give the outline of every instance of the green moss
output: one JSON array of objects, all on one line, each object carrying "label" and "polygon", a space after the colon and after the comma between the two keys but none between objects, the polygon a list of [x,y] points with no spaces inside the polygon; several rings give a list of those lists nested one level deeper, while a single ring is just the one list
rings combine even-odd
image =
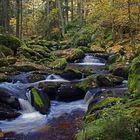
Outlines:
[{"label": "green moss", "polygon": [[10,55],[14,55],[13,54],[12,50],[3,45],[0,45],[0,57],[6,57]]},{"label": "green moss", "polygon": [[86,91],[90,88],[96,87],[96,81],[93,76],[90,76],[85,79],[81,81],[77,84],[77,87],[85,91]]},{"label": "green moss", "polygon": [[50,63],[49,67],[55,69],[64,69],[66,67],[67,63],[66,59],[65,58],[62,58],[58,59]]},{"label": "green moss", "polygon": [[33,87],[31,90],[32,96],[33,94],[34,103],[40,107],[43,107],[44,105],[40,96],[39,93],[36,88]]},{"label": "green moss", "polygon": [[113,105],[121,102],[121,98],[113,97],[108,97],[95,104],[92,108],[90,112],[94,112],[94,111],[103,109],[104,108],[111,107]]},{"label": "green moss", "polygon": [[131,93],[132,95],[133,93],[133,96],[137,98],[138,97],[140,97],[140,56],[139,56],[133,60],[130,70],[129,74],[128,85],[129,89]]},{"label": "green moss", "polygon": [[101,47],[100,46],[92,45],[90,49],[91,49],[92,52],[97,53],[102,53],[106,51]]},{"label": "green moss", "polygon": [[4,45],[9,48],[13,50],[14,50],[20,47],[21,45],[21,41],[17,38],[13,36],[8,35],[4,35],[0,34],[0,44]]},{"label": "green moss", "polygon": [[85,53],[91,53],[92,52],[90,48],[88,47],[83,46],[79,46],[78,49],[80,49]]},{"label": "green moss", "polygon": [[5,66],[7,66],[12,65],[16,63],[17,59],[13,57],[9,58],[4,58],[0,59],[0,67]]},{"label": "green moss", "polygon": [[84,56],[84,52],[80,49],[72,48],[70,48],[68,49],[55,51],[54,53],[57,57],[66,58],[67,61],[72,61],[83,58]]},{"label": "green moss", "polygon": [[98,86],[108,86],[109,87],[114,86],[118,84],[121,84],[123,80],[123,78],[121,77],[115,76],[110,74],[106,74],[104,75],[98,75],[96,79],[97,81]]}]

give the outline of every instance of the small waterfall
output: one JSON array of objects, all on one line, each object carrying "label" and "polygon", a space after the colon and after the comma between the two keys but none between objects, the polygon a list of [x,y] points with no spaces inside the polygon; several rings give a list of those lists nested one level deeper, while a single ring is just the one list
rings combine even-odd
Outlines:
[{"label": "small waterfall", "polygon": [[91,103],[90,102],[93,98],[93,94],[89,91],[88,90],[84,98],[84,102],[87,104]]},{"label": "small waterfall", "polygon": [[31,91],[27,91],[29,92],[26,92],[26,96],[27,96],[29,102],[31,103]]},{"label": "small waterfall", "polygon": [[34,107],[30,104],[28,100],[25,100],[20,98],[18,99],[22,110],[23,110],[24,113],[30,113],[35,112],[35,111]]},{"label": "small waterfall", "polygon": [[62,79],[60,76],[53,74],[52,74],[46,77],[48,78],[45,79],[49,80]]},{"label": "small waterfall", "polygon": [[91,55],[86,55],[88,56],[85,56],[84,60],[83,58],[83,63],[101,63],[99,59]]},{"label": "small waterfall", "polygon": [[54,81],[59,82],[60,81],[67,82],[68,80],[63,79],[61,76],[53,74],[49,75],[48,75],[45,81],[52,81],[56,82]]}]

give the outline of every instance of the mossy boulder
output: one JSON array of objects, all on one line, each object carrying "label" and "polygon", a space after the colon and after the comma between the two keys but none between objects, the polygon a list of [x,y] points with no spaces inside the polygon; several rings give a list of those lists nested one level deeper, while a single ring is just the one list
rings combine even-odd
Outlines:
[{"label": "mossy boulder", "polygon": [[66,67],[67,63],[67,62],[65,58],[59,58],[61,59],[57,59],[49,64],[49,67],[53,69],[64,69]]},{"label": "mossy boulder", "polygon": [[45,80],[46,79],[45,75],[44,75],[37,73],[32,73],[34,74],[30,74],[27,78],[27,79],[29,83],[33,83],[39,81]]},{"label": "mossy boulder", "polygon": [[41,113],[44,114],[46,114],[49,110],[50,105],[50,101],[47,95],[47,94],[39,92],[39,90],[34,87],[32,87],[31,90],[31,96],[32,104],[36,109],[37,110]]},{"label": "mossy boulder", "polygon": [[16,63],[17,59],[13,57],[9,57],[11,58],[1,58],[0,61],[0,67],[12,65]]},{"label": "mossy boulder", "polygon": [[13,51],[9,48],[3,45],[0,45],[0,57],[4,57],[11,56],[13,55]]},{"label": "mossy boulder", "polygon": [[60,74],[62,78],[63,77],[65,79],[70,80],[81,79],[82,77],[82,73],[73,69],[65,69],[64,72],[63,72]]},{"label": "mossy boulder", "polygon": [[106,50],[101,47],[96,45],[92,45],[90,48],[93,53],[104,53],[105,51]]},{"label": "mossy boulder", "polygon": [[84,91],[86,91],[90,88],[94,88],[98,85],[96,83],[96,79],[92,76],[88,76],[88,77],[81,81],[77,84],[78,85],[76,86]]},{"label": "mossy boulder", "polygon": [[92,52],[90,48],[91,47],[79,46],[78,49],[80,49],[85,53],[91,53]]},{"label": "mossy boulder", "polygon": [[0,34],[0,45],[3,45],[7,47],[13,51],[15,56],[17,53],[17,49],[22,46],[22,42],[17,38],[13,36],[9,35],[4,35]]},{"label": "mossy boulder", "polygon": [[68,49],[55,51],[54,54],[59,57],[66,58],[66,60],[71,62],[76,60],[81,59],[85,56],[83,51],[80,49],[74,48],[70,48]]},{"label": "mossy boulder", "polygon": [[132,63],[129,73],[128,85],[130,93],[135,97],[140,97],[140,56],[139,56],[133,60]]},{"label": "mossy boulder", "polygon": [[96,78],[96,79],[98,86],[103,87],[105,86],[110,87],[121,84],[123,80],[123,78],[121,77],[116,76],[109,74],[106,74],[102,75],[98,75]]},{"label": "mossy boulder", "polygon": [[113,75],[122,77],[126,79],[128,78],[129,66],[128,64],[121,62],[123,63],[115,63],[111,65],[109,65],[109,70]]}]

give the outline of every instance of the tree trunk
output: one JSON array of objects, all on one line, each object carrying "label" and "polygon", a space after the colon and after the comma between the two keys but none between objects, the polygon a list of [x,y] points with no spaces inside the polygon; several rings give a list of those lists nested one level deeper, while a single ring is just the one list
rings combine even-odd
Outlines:
[{"label": "tree trunk", "polygon": [[9,32],[9,11],[8,13],[9,7],[9,0],[2,0],[2,24],[6,31]]},{"label": "tree trunk", "polygon": [[71,0],[71,21],[73,21],[74,13],[74,2],[75,1]]},{"label": "tree trunk", "polygon": [[57,3],[59,11],[60,18],[61,24],[61,28],[62,36],[64,36],[65,32],[64,21],[63,14],[61,6],[61,4],[60,0],[57,0]]},{"label": "tree trunk", "polygon": [[20,0],[16,0],[16,10],[17,8],[16,17],[16,37],[20,37]]},{"label": "tree trunk", "polygon": [[68,0],[65,0],[65,13],[66,17],[65,15],[65,22],[67,26],[68,20]]},{"label": "tree trunk", "polygon": [[46,16],[48,16],[50,12],[50,0],[46,0]]},{"label": "tree trunk", "polygon": [[129,30],[129,34],[131,41],[132,46],[136,45],[135,44],[135,41],[134,36],[132,30],[132,24],[131,11],[131,0],[128,0],[128,16]]},{"label": "tree trunk", "polygon": [[23,25],[22,27],[23,18],[22,5],[22,0],[21,0],[20,7],[21,10],[20,15],[20,20],[21,18],[20,23],[20,39],[22,39],[22,29]]}]

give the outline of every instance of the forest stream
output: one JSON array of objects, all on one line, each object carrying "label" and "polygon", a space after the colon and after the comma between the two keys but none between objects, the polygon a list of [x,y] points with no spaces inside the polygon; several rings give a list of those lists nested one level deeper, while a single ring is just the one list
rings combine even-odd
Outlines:
[{"label": "forest stream", "polygon": [[[84,75],[80,79],[74,80],[67,80],[63,78],[59,75],[54,74],[46,75],[44,80],[39,81],[32,83],[28,83],[26,80],[27,75],[29,75],[33,72],[27,72],[16,75],[11,76],[12,82],[6,82],[0,83],[0,87],[10,91],[13,95],[17,97],[20,104],[21,110],[19,111],[21,114],[20,116],[14,119],[4,120],[0,121],[0,127],[4,135],[3,140],[75,140],[75,136],[80,129],[82,128],[83,124],[83,119],[88,108],[88,102],[92,94],[89,88],[89,91],[80,99],[73,98],[71,101],[61,101],[52,99],[50,103],[50,108],[47,114],[44,115],[39,113],[36,109],[32,106],[31,101],[32,100],[29,87],[34,86],[39,89],[39,83],[50,83],[55,84],[57,83],[66,84],[70,86],[78,83],[86,78]],[[106,61],[99,57],[95,57],[90,54],[86,54],[85,58],[78,62],[67,64],[73,67],[83,67],[94,68],[95,73],[90,76],[95,77],[100,74],[109,73],[104,69]],[[127,90],[127,81],[123,81],[123,83],[112,88],[107,87],[103,87],[97,90],[104,90],[108,89],[117,92],[117,90],[120,94]]]}]

